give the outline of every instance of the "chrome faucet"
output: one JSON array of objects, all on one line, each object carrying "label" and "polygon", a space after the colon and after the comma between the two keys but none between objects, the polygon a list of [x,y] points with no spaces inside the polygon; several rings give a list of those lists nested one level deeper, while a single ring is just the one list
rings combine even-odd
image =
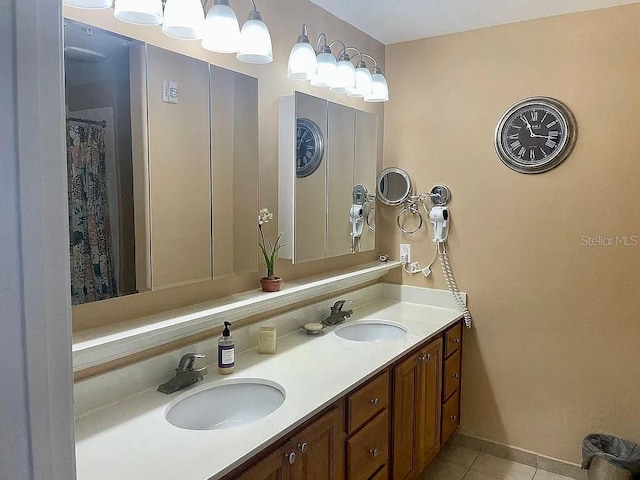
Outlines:
[{"label": "chrome faucet", "polygon": [[331,308],[331,314],[326,319],[321,322],[324,326],[328,326],[337,324],[343,322],[347,318],[351,316],[353,312],[352,310],[342,310],[345,303],[351,303],[351,300],[338,300]]},{"label": "chrome faucet", "polygon": [[196,359],[206,358],[206,354],[188,353],[182,357],[176,370],[176,375],[167,382],[162,384],[158,387],[158,391],[166,394],[170,394],[185,388],[199,381],[203,380],[203,378],[208,372],[206,367],[195,369],[193,368]]}]

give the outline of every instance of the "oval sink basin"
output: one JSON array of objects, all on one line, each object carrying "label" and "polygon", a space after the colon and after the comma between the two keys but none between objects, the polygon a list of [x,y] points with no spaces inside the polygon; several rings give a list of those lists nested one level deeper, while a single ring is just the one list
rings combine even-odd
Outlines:
[{"label": "oval sink basin", "polygon": [[354,341],[365,342],[374,342],[399,339],[403,337],[407,334],[407,329],[398,324],[383,320],[364,320],[339,327],[335,330],[335,334],[345,339]]},{"label": "oval sink basin", "polygon": [[211,387],[193,394],[179,401],[168,409],[166,416],[168,422],[179,428],[194,430],[212,430],[232,428],[254,422],[270,414],[280,407],[284,401],[285,397],[284,389],[279,385],[268,380],[252,379],[244,379]]}]

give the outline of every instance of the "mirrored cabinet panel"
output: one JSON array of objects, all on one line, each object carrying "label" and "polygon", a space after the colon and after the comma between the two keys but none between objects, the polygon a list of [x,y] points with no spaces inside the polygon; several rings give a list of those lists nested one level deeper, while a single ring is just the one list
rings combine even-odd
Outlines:
[{"label": "mirrored cabinet panel", "polygon": [[286,245],[280,252],[280,257],[290,259],[297,263],[333,257],[375,249],[374,221],[375,213],[373,209],[379,139],[378,119],[376,115],[302,93],[297,92],[292,96],[282,97],[279,103],[279,229],[285,232]]},{"label": "mirrored cabinet panel", "polygon": [[257,271],[255,213],[258,209],[257,200],[259,160],[258,147],[258,83],[257,79],[70,20],[65,20],[65,83],[66,87],[71,269],[72,273],[72,304],[78,304],[201,281],[234,273]]}]

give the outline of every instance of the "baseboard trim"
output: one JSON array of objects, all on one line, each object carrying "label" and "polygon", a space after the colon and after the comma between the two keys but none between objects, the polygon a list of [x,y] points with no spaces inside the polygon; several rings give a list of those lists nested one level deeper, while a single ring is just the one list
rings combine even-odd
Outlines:
[{"label": "baseboard trim", "polygon": [[580,465],[546,456],[527,450],[503,444],[486,439],[458,432],[454,436],[449,443],[450,445],[463,447],[498,457],[510,460],[578,480],[587,480],[587,471],[581,469]]}]

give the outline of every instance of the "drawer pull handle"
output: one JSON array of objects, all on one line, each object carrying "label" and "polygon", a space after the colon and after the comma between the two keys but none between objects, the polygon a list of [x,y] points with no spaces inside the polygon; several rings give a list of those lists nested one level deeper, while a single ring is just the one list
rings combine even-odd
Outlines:
[{"label": "drawer pull handle", "polygon": [[369,452],[372,457],[374,457],[378,456],[379,452],[380,451],[376,448],[372,449],[370,449]]},{"label": "drawer pull handle", "polygon": [[302,443],[298,445],[298,448],[302,453],[306,453],[308,449],[308,444],[305,442]]},{"label": "drawer pull handle", "polygon": [[375,407],[378,407],[379,405],[379,400],[378,398],[374,398],[370,400],[370,404]]},{"label": "drawer pull handle", "polygon": [[454,338],[453,340],[452,338],[452,343],[457,344],[461,343],[460,342],[460,338]]},{"label": "drawer pull handle", "polygon": [[292,453],[286,454],[285,455],[286,460],[287,460],[290,465],[293,465],[296,459],[296,455],[293,451]]},{"label": "drawer pull handle", "polygon": [[459,377],[458,373],[452,373],[452,377],[458,379],[456,378],[460,378]]},{"label": "drawer pull handle", "polygon": [[457,420],[457,416],[455,415],[453,415],[450,417],[452,421],[456,421]]}]

